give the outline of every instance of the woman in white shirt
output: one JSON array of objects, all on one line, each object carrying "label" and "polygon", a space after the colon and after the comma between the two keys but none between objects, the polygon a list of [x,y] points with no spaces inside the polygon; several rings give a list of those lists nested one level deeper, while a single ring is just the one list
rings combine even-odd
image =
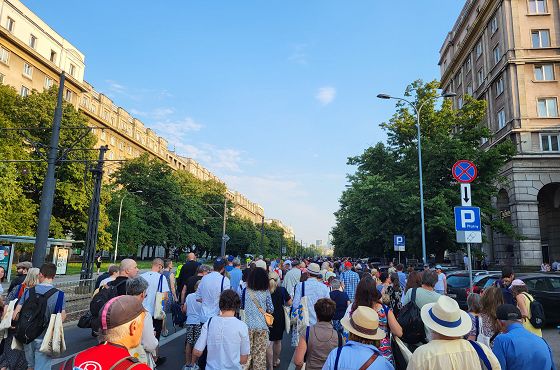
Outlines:
[{"label": "woman in white shirt", "polygon": [[184,308],[184,312],[186,312],[187,318],[185,323],[186,325],[185,360],[185,368],[187,369],[193,366],[195,364],[192,360],[192,350],[197,341],[200,336],[202,326],[201,317],[202,303],[197,300],[196,296],[196,292],[200,284],[200,280],[195,283],[194,292],[188,295],[185,300]]}]

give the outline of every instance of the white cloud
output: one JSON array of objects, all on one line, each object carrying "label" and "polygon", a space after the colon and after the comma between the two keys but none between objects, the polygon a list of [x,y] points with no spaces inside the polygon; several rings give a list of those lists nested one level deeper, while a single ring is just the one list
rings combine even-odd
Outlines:
[{"label": "white cloud", "polygon": [[204,143],[195,145],[182,143],[180,138],[171,136],[169,142],[175,149],[179,155],[191,158],[199,162],[213,172],[229,172],[238,173],[242,172],[241,164],[245,162],[243,158],[243,152],[233,148],[221,148],[211,144]]},{"label": "white cloud", "polygon": [[334,87],[330,86],[326,86],[318,89],[317,93],[316,93],[315,97],[321,104],[326,106],[327,105],[331,103],[332,103],[336,96],[336,90]]}]

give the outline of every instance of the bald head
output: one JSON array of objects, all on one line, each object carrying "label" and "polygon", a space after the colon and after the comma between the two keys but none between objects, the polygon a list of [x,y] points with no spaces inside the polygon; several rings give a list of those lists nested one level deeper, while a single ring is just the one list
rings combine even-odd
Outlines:
[{"label": "bald head", "polygon": [[164,261],[160,258],[155,258],[152,262],[152,266],[151,270],[155,272],[160,272],[164,267]]},{"label": "bald head", "polygon": [[195,254],[191,252],[191,254],[190,252],[187,256],[188,261],[194,261],[196,258]]},{"label": "bald head", "polygon": [[125,276],[131,278],[135,278],[138,273],[138,269],[136,261],[127,258],[122,260],[119,267],[119,275],[121,276]]}]

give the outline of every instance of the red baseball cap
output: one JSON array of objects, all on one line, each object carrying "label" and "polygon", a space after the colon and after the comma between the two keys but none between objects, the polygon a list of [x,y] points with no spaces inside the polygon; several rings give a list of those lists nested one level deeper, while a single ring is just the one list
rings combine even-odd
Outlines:
[{"label": "red baseball cap", "polygon": [[347,260],[344,264],[345,267],[352,267],[352,263],[348,261]]}]

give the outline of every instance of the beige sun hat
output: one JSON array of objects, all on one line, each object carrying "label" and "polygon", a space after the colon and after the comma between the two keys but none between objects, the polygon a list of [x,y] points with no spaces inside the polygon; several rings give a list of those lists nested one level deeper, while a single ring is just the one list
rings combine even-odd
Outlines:
[{"label": "beige sun hat", "polygon": [[261,259],[261,260],[256,261],[255,263],[255,267],[261,268],[265,270],[266,272],[267,268],[267,265],[265,261]]},{"label": "beige sun hat", "polygon": [[461,337],[468,333],[472,327],[472,321],[467,312],[461,310],[457,302],[453,299],[447,296],[442,295],[437,301],[437,302],[424,305],[421,310],[421,317],[424,324],[430,329],[440,334],[451,337]]},{"label": "beige sun hat", "polygon": [[385,338],[386,334],[385,331],[379,328],[379,318],[377,312],[372,308],[365,306],[359,306],[351,315],[347,315],[341,319],[341,323],[344,328],[350,332],[358,336],[366,339],[379,340]]}]

